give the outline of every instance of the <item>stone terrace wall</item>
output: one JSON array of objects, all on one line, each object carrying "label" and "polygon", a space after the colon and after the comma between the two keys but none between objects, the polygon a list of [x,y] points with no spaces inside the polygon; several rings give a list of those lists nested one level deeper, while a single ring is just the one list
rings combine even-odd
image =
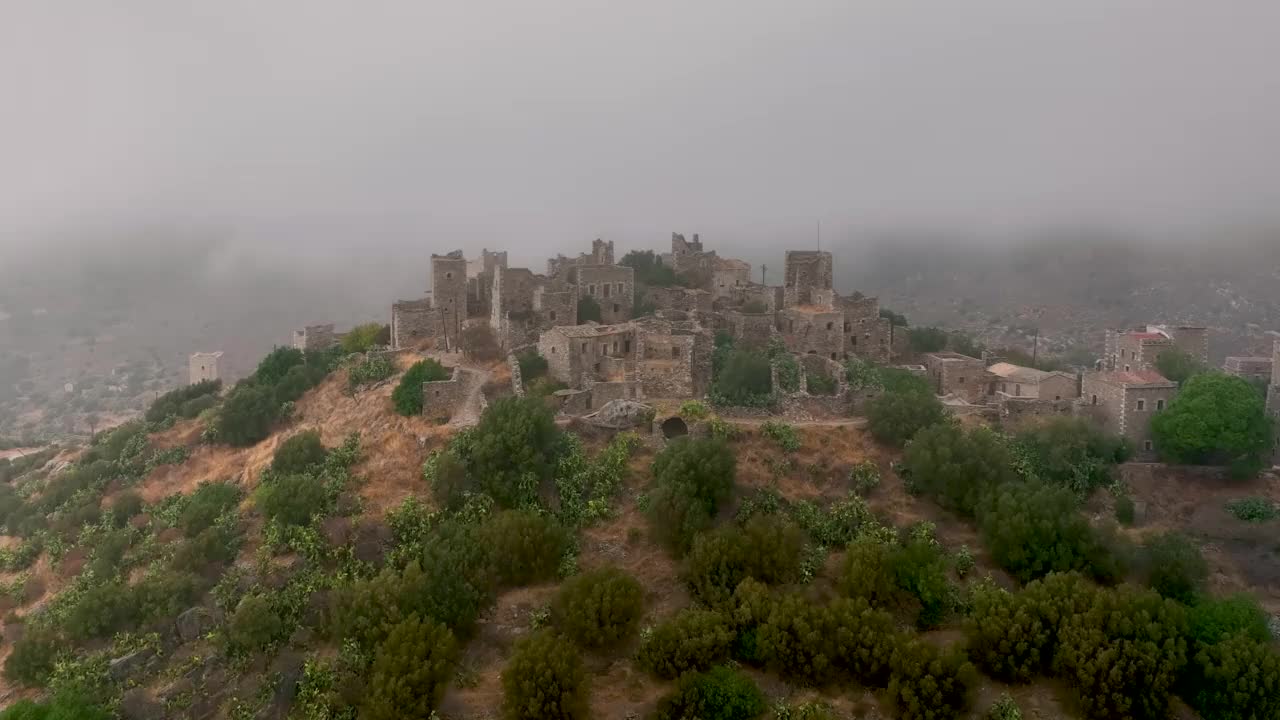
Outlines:
[{"label": "stone terrace wall", "polygon": [[466,379],[462,369],[455,366],[450,380],[427,382],[423,383],[423,416],[431,419],[452,418],[465,402],[467,394]]},{"label": "stone terrace wall", "polygon": [[430,299],[419,300],[404,300],[396,302],[392,305],[391,322],[391,348],[396,349],[404,349],[418,346],[432,339],[437,334]]}]

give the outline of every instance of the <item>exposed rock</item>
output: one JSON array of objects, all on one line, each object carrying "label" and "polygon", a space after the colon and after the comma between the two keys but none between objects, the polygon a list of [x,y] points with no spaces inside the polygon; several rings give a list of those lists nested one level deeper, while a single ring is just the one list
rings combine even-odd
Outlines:
[{"label": "exposed rock", "polygon": [[201,607],[193,607],[179,615],[175,623],[175,629],[182,642],[191,642],[201,637],[216,625],[216,621],[213,615],[208,609]]},{"label": "exposed rock", "polygon": [[147,691],[142,688],[134,688],[125,692],[120,699],[119,712],[123,720],[152,720],[163,717],[164,709],[160,704],[151,698]]},{"label": "exposed rock", "polygon": [[142,672],[150,662],[154,659],[156,654],[152,648],[141,648],[125,655],[110,660],[108,667],[108,675],[117,682],[122,682],[131,676]]},{"label": "exposed rock", "polygon": [[639,426],[645,426],[652,422],[655,412],[651,406],[630,400],[616,399],[608,402],[598,411],[582,418],[586,422],[595,426],[619,429],[627,429]]}]

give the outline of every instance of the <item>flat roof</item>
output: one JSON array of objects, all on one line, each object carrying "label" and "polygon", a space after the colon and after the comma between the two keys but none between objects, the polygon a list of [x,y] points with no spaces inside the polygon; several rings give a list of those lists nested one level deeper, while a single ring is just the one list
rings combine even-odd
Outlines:
[{"label": "flat roof", "polygon": [[1154,370],[1120,371],[1102,371],[1091,376],[1098,380],[1112,385],[1131,386],[1176,387],[1176,383],[1166,378],[1158,372]]}]

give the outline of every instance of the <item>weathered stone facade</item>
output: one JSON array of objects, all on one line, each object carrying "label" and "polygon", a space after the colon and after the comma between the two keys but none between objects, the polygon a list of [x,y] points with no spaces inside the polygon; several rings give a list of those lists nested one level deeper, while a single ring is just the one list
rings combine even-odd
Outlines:
[{"label": "weathered stone facade", "polygon": [[785,257],[784,301],[785,307],[806,306],[831,307],[835,301],[835,295],[832,288],[833,276],[833,265],[831,253],[823,251],[807,251],[787,250]]},{"label": "weathered stone facade", "polygon": [[634,271],[632,267],[611,265],[581,265],[571,271],[570,278],[577,288],[578,298],[591,297],[599,304],[601,311],[601,320],[603,324],[613,324],[625,322],[631,318],[634,301]]},{"label": "weathered stone facade", "polygon": [[751,266],[742,260],[716,257],[711,264],[711,286],[710,291],[714,298],[731,297],[735,291],[741,290],[751,284],[750,274]]},{"label": "weathered stone facade", "polygon": [[989,392],[992,377],[988,372],[983,360],[953,352],[927,353],[924,357],[929,379],[933,385],[936,393],[940,395],[952,395],[972,404],[982,403]]},{"label": "weathered stone facade", "polygon": [[1128,439],[1132,445],[1135,459],[1146,461],[1154,460],[1156,456],[1151,430],[1151,420],[1156,413],[1165,409],[1177,394],[1177,385],[1153,370],[1127,371],[1088,372],[1082,379],[1082,394],[1078,404],[1081,410],[1097,419],[1105,428]]},{"label": "weathered stone facade", "polygon": [[889,362],[893,356],[892,343],[893,329],[890,320],[880,317],[880,307],[878,298],[857,295],[840,299],[839,305],[844,310],[844,353],[874,362],[883,363]]},{"label": "weathered stone facade", "polygon": [[705,290],[677,287],[648,287],[645,292],[644,300],[658,310],[675,310],[683,312],[711,312],[713,307],[713,299],[711,293]]},{"label": "weathered stone facade", "polygon": [[305,351],[317,351],[330,349],[338,344],[339,338],[334,329],[333,323],[306,326],[300,330],[295,330],[293,334],[292,346],[297,349]]},{"label": "weathered stone facade", "polygon": [[418,348],[430,342],[437,335],[436,318],[429,298],[415,300],[404,300],[393,303],[392,307],[390,327],[391,347],[395,350]]},{"label": "weathered stone facade", "polygon": [[629,324],[615,325],[588,325],[555,327],[541,334],[538,344],[540,354],[547,360],[549,376],[574,388],[580,388],[595,382],[619,381],[633,379],[627,376],[627,365],[634,367],[635,353],[635,327]]},{"label": "weathered stone facade", "polygon": [[457,346],[465,322],[468,316],[468,302],[467,263],[460,250],[444,255],[432,255],[432,304],[438,318],[437,327],[437,347],[452,348]]},{"label": "weathered stone facade", "polygon": [[809,305],[787,307],[780,314],[781,330],[785,345],[790,352],[801,355],[808,354],[815,354],[834,360],[842,360],[845,355],[845,314],[836,308],[822,309]]},{"label": "weathered stone facade", "polygon": [[1252,381],[1270,382],[1274,368],[1274,359],[1269,357],[1237,357],[1233,356],[1225,358],[1223,370],[1228,374]]},{"label": "weathered stone facade", "polygon": [[467,395],[466,378],[461,368],[455,367],[449,380],[427,382],[423,383],[423,416],[429,419],[446,421],[454,416],[466,401]]},{"label": "weathered stone facade", "polygon": [[685,236],[677,233],[672,233],[671,243],[670,266],[679,274],[710,273],[714,253],[706,253],[697,233],[693,234],[691,240],[686,241]]},{"label": "weathered stone facade", "polygon": [[552,277],[559,277],[567,275],[571,268],[594,265],[615,265],[614,242],[597,239],[592,242],[592,248],[590,253],[581,253],[577,258],[571,258],[561,255],[548,259],[547,264],[547,276]]},{"label": "weathered stone facade", "polygon": [[734,311],[728,311],[724,315],[729,327],[729,332],[738,346],[748,349],[764,350],[777,334],[777,322],[773,313],[750,314]]},{"label": "weathered stone facade", "polygon": [[989,366],[988,370],[993,376],[995,394],[1019,398],[1058,400],[1073,400],[1078,396],[1077,379],[1075,375],[1063,372],[1048,372],[1007,363],[996,363]]},{"label": "weathered stone facade", "polygon": [[217,351],[209,353],[198,352],[189,355],[189,384],[196,384],[201,382],[221,380],[220,362],[224,352]]},{"label": "weathered stone facade", "polygon": [[1156,370],[1156,362],[1160,353],[1169,348],[1178,348],[1203,364],[1208,363],[1208,348],[1207,329],[1200,326],[1149,325],[1144,328],[1121,331],[1106,330],[1104,352],[1104,369],[1124,371]]}]

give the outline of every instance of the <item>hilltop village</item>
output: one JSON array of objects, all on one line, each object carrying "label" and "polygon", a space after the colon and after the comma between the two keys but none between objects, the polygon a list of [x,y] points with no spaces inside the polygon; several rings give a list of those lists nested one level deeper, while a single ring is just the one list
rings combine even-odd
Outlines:
[{"label": "hilltop village", "polygon": [[[705,398],[711,391],[716,347],[727,344],[770,354],[772,392],[784,402],[777,412],[809,417],[851,415],[868,393],[856,383],[850,364],[893,365],[925,378],[953,415],[981,417],[1014,428],[1024,419],[1058,415],[1086,416],[1129,441],[1134,460],[1156,460],[1150,420],[1176,397],[1179,384],[1161,375],[1155,361],[1162,351],[1173,347],[1203,366],[1209,362],[1206,327],[1154,324],[1132,329],[1105,330],[1104,355],[1093,367],[1048,371],[1013,363],[984,349],[978,358],[949,350],[914,352],[905,332],[872,296],[838,294],[833,288],[833,254],[815,250],[786,250],[781,285],[766,284],[764,271],[756,278],[749,263],[708,250],[698,235],[672,234],[669,251],[632,253],[636,261],[617,260],[613,241],[593,240],[589,252],[547,259],[545,272],[509,266],[507,252],[485,250],[470,260],[459,249],[430,259],[431,289],[422,297],[392,303],[387,350],[429,352],[451,365],[463,364],[468,335],[485,337],[508,359],[516,395],[524,394],[518,359],[522,353],[535,353],[545,360],[560,414],[573,417],[597,416],[612,401],[664,406],[665,401]],[[1227,357],[1224,372],[1269,386],[1267,408],[1274,417],[1280,408],[1280,343],[1277,339],[1273,357]],[[451,379],[424,384],[424,415],[454,418],[469,399],[466,375],[456,372]],[[321,351],[337,345],[343,337],[331,324],[317,324],[293,332],[293,348]],[[216,352],[191,355],[191,383],[218,378]]]}]

